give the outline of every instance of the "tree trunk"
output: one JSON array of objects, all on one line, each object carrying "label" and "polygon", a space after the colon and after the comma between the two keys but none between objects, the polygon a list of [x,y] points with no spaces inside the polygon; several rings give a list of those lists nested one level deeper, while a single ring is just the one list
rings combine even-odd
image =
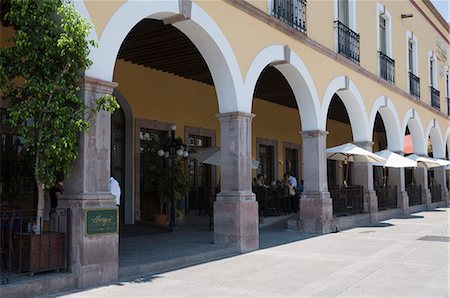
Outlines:
[{"label": "tree trunk", "polygon": [[45,201],[45,194],[44,185],[38,181],[37,180],[38,196],[37,212],[36,217],[36,225],[35,234],[40,234],[42,233],[43,225],[44,207]]}]

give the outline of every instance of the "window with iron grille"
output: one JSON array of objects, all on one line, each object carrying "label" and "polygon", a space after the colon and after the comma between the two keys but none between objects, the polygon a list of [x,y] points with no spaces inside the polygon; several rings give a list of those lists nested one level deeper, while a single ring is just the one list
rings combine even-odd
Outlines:
[{"label": "window with iron grille", "polygon": [[307,0],[273,0],[272,15],[295,29],[301,32],[306,33],[306,8]]}]

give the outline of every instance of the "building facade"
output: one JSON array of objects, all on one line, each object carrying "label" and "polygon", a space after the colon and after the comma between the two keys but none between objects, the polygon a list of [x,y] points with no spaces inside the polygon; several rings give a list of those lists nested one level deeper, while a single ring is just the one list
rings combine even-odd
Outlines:
[{"label": "building facade", "polygon": [[[325,233],[393,216],[448,204],[448,173],[442,167],[430,172],[419,167],[413,172],[395,169],[389,170],[388,183],[395,187],[396,205],[388,210],[380,209],[377,188],[377,170],[369,164],[356,163],[350,166],[350,184],[361,186],[363,203],[353,216],[339,217],[333,204],[333,190],[342,185],[346,166],[341,163],[327,161],[326,148],[345,143],[354,143],[370,151],[386,149],[399,153],[409,153],[405,141],[411,140],[413,153],[447,159],[450,149],[450,97],[449,26],[428,0],[378,1],[333,0],[325,1],[285,0],[250,1],[236,0],[210,1],[169,0],[165,1],[75,1],[75,7],[95,25],[90,37],[99,44],[89,55],[94,65],[86,72],[82,87],[82,96],[87,104],[100,95],[110,93],[118,98],[121,108],[112,115],[100,112],[93,121],[91,129],[81,138],[79,159],[69,179],[64,202],[73,210],[71,267],[80,275],[80,286],[85,287],[104,281],[116,280],[118,276],[118,234],[90,236],[84,233],[86,209],[115,207],[115,203],[108,189],[110,175],[116,177],[122,185],[123,198],[119,209],[120,221],[127,224],[150,221],[158,208],[150,171],[156,141],[165,137],[173,124],[192,152],[201,147],[221,147],[221,167],[203,165],[190,159],[185,166],[193,188],[185,204],[185,212],[201,213],[207,203],[204,194],[209,189],[221,187],[214,205],[214,242],[236,246],[242,252],[258,249],[258,204],[252,191],[252,177],[262,172],[270,183],[281,180],[284,172],[289,171],[305,183],[297,218],[288,222],[289,228],[311,233]],[[411,204],[408,179],[420,186],[418,204]],[[2,43],[12,34],[12,28],[3,28]],[[251,168],[252,158],[261,161],[257,170]],[[432,200],[432,188],[437,186],[439,199]]]}]

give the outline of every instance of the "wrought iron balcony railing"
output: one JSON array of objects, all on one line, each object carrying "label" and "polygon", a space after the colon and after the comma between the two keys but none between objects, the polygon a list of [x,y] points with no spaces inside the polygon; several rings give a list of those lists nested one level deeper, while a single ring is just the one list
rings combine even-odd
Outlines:
[{"label": "wrought iron balcony railing", "polygon": [[410,88],[410,94],[416,97],[416,98],[420,98],[420,81],[419,77],[418,77],[411,72],[409,72]]},{"label": "wrought iron balcony railing", "polygon": [[301,32],[306,33],[306,8],[307,0],[273,0],[272,15],[295,29]]},{"label": "wrought iron balcony railing", "polygon": [[339,21],[335,21],[335,30],[337,31],[338,47],[338,53],[349,59],[354,62],[360,64],[360,35],[352,30],[344,24]]},{"label": "wrought iron balcony railing", "polygon": [[380,77],[389,82],[393,84],[395,83],[395,60],[391,58],[385,54],[383,52],[379,51],[379,61],[380,73]]},{"label": "wrought iron balcony railing", "polygon": [[440,91],[436,90],[434,87],[430,86],[430,90],[431,106],[439,110],[440,110]]}]

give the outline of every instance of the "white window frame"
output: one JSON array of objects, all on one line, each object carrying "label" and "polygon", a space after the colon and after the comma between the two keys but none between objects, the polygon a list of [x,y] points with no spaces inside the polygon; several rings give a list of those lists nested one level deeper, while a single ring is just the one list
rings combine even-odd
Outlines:
[{"label": "white window frame", "polygon": [[[438,66],[436,56],[433,51],[428,51],[428,67],[427,69],[429,86],[433,87],[434,89],[439,90],[438,87],[438,79],[437,70]],[[431,64],[433,61],[433,73],[431,74],[430,70]]]},{"label": "white window frame", "polygon": [[413,74],[419,77],[418,75],[419,71],[418,66],[418,41],[416,35],[409,31],[406,31],[406,67],[406,78],[407,82],[406,87],[407,85],[407,91],[409,94],[410,86],[409,71],[410,67],[409,62],[409,52],[408,54],[409,46],[409,41],[411,40],[413,44]]},{"label": "white window frame", "polygon": [[[356,15],[357,17],[356,10],[356,0],[348,0],[349,2],[349,28],[353,30],[355,32],[357,32],[356,27]],[[338,15],[338,0],[334,0],[334,20],[337,21],[339,20]],[[337,30],[334,30],[335,50],[336,51],[338,51],[338,35]]]},{"label": "white window frame", "polygon": [[385,19],[386,23],[386,53],[383,54],[385,54],[391,58],[392,58],[392,19],[391,15],[387,9],[386,11],[385,6],[384,6],[379,3],[377,3],[377,12],[376,25],[377,31],[377,48],[379,52],[381,48],[380,39],[380,33],[379,28],[380,26],[379,22],[379,18],[380,16]]}]

